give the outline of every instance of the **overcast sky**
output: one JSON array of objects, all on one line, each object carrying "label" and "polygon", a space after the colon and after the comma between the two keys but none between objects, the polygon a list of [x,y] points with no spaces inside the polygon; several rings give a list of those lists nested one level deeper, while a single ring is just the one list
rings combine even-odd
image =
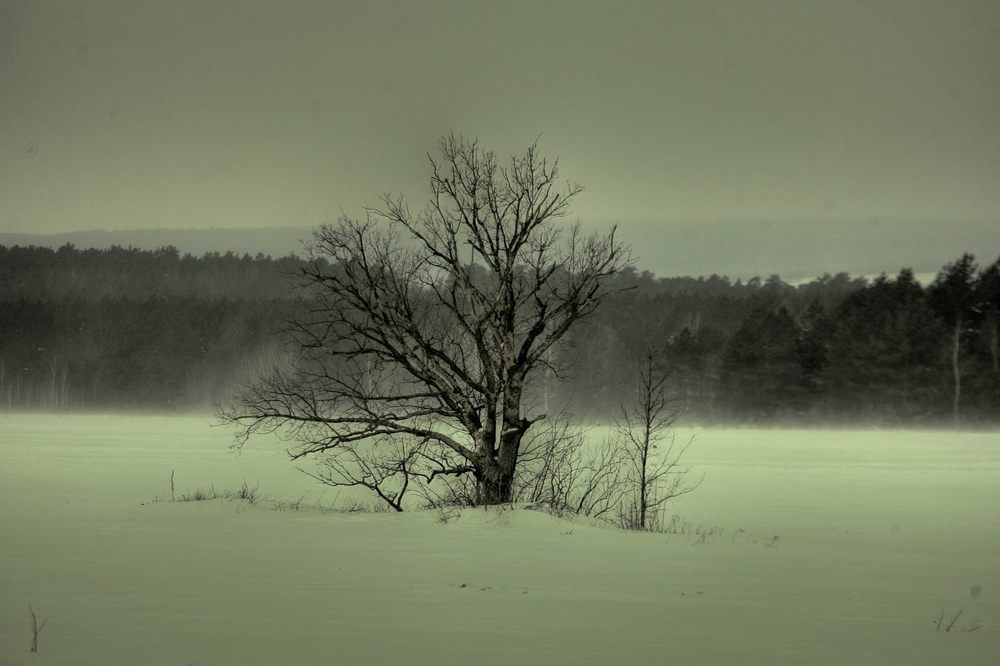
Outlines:
[{"label": "overcast sky", "polygon": [[477,137],[503,153],[520,150],[539,136],[544,153],[560,156],[564,176],[586,186],[575,210],[585,221],[740,219],[858,220],[875,218],[1000,219],[1000,2],[837,1],[821,2],[530,2],[144,1],[57,2],[0,0],[0,230],[44,233],[96,228],[273,226],[314,224],[360,210],[388,190],[423,196],[427,186],[427,154],[449,130]]}]

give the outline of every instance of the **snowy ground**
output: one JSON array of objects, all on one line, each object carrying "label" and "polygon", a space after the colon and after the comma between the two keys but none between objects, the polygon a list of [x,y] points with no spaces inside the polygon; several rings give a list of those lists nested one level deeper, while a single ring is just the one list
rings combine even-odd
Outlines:
[{"label": "snowy ground", "polygon": [[[198,488],[235,489],[245,480],[274,499],[328,504],[335,497],[295,470],[278,445],[260,441],[238,458],[227,452],[229,434],[199,418],[0,415],[0,664],[130,665],[331,664],[998,664],[1000,648],[1000,436],[993,434],[833,431],[702,430],[687,459],[705,483],[673,507],[688,523],[684,535],[638,534],[562,521],[534,511],[466,511],[444,525],[434,512],[353,515],[273,510],[267,502],[151,502],[169,496],[172,469],[178,495]],[[32,655],[28,603],[46,623]],[[945,626],[963,608],[950,633],[934,626],[943,609]]]}]

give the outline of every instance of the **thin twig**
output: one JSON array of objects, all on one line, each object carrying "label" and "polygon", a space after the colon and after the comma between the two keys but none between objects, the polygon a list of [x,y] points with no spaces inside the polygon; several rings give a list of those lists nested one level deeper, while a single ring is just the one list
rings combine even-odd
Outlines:
[{"label": "thin twig", "polygon": [[48,620],[43,620],[39,623],[35,612],[29,601],[29,610],[31,617],[31,621],[32,639],[30,648],[30,652],[34,653],[38,653],[38,636],[44,628]]},{"label": "thin twig", "polygon": [[959,618],[960,618],[964,611],[964,605],[955,615],[952,619],[948,625],[945,630],[946,632],[950,632],[957,622]]}]

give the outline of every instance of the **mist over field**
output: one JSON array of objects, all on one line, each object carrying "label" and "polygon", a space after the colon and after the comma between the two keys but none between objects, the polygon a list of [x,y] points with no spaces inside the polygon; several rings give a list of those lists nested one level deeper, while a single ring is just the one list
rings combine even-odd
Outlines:
[{"label": "mist over field", "polygon": [[[995,508],[1000,498],[1000,456],[995,435],[877,431],[697,430],[687,463],[704,480],[698,491],[678,500],[669,511],[679,516],[670,534],[629,533],[581,520],[563,520],[525,509],[459,509],[443,520],[439,513],[334,513],[325,508],[353,497],[351,491],[326,492],[293,468],[280,441],[264,439],[238,456],[227,453],[228,432],[200,417],[0,416],[0,519],[4,526],[0,579],[0,638],[4,664],[163,664],[386,663],[404,652],[411,664],[461,664],[473,650],[479,663],[650,663],[668,657],[684,663],[993,664],[1000,645],[1000,526]],[[170,501],[172,475],[177,497],[213,487],[220,492],[260,486],[257,500]],[[36,654],[28,654],[28,602],[46,622]],[[934,628],[941,612],[947,623],[962,610],[951,632]],[[502,617],[504,631],[489,630]]]},{"label": "mist over field", "polygon": [[[871,279],[839,272],[792,284],[775,275],[745,279],[716,276],[662,277],[629,265],[607,280],[607,297],[596,312],[581,320],[547,354],[547,361],[560,367],[540,371],[528,381],[529,402],[548,414],[565,410],[587,421],[614,419],[633,391],[635,367],[653,349],[670,375],[666,390],[681,421],[691,424],[848,424],[899,427],[991,427],[1000,422],[1000,375],[997,370],[999,266],[965,254],[943,265],[921,284],[909,268]],[[194,256],[170,247],[153,250],[0,246],[0,410],[203,412],[226,400],[248,379],[288,362],[294,346],[289,321],[306,317],[318,292],[302,273],[314,264],[304,257],[211,253]],[[319,255],[315,265],[330,271],[335,263]],[[955,369],[962,389],[955,404]],[[962,325],[956,353],[955,323]]]}]

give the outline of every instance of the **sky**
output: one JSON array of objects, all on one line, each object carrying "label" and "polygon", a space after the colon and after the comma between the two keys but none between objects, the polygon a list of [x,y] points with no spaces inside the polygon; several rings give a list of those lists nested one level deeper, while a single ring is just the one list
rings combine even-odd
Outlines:
[{"label": "sky", "polygon": [[89,229],[255,227],[317,224],[360,212],[387,191],[403,193],[420,205],[428,190],[428,155],[449,131],[471,136],[503,155],[519,152],[538,138],[543,153],[559,157],[563,176],[586,187],[573,212],[584,221],[668,225],[695,220],[800,220],[804,227],[864,219],[1000,220],[1000,1],[681,2],[529,2],[169,0],[84,1],[0,0],[0,232],[54,233]]}]

